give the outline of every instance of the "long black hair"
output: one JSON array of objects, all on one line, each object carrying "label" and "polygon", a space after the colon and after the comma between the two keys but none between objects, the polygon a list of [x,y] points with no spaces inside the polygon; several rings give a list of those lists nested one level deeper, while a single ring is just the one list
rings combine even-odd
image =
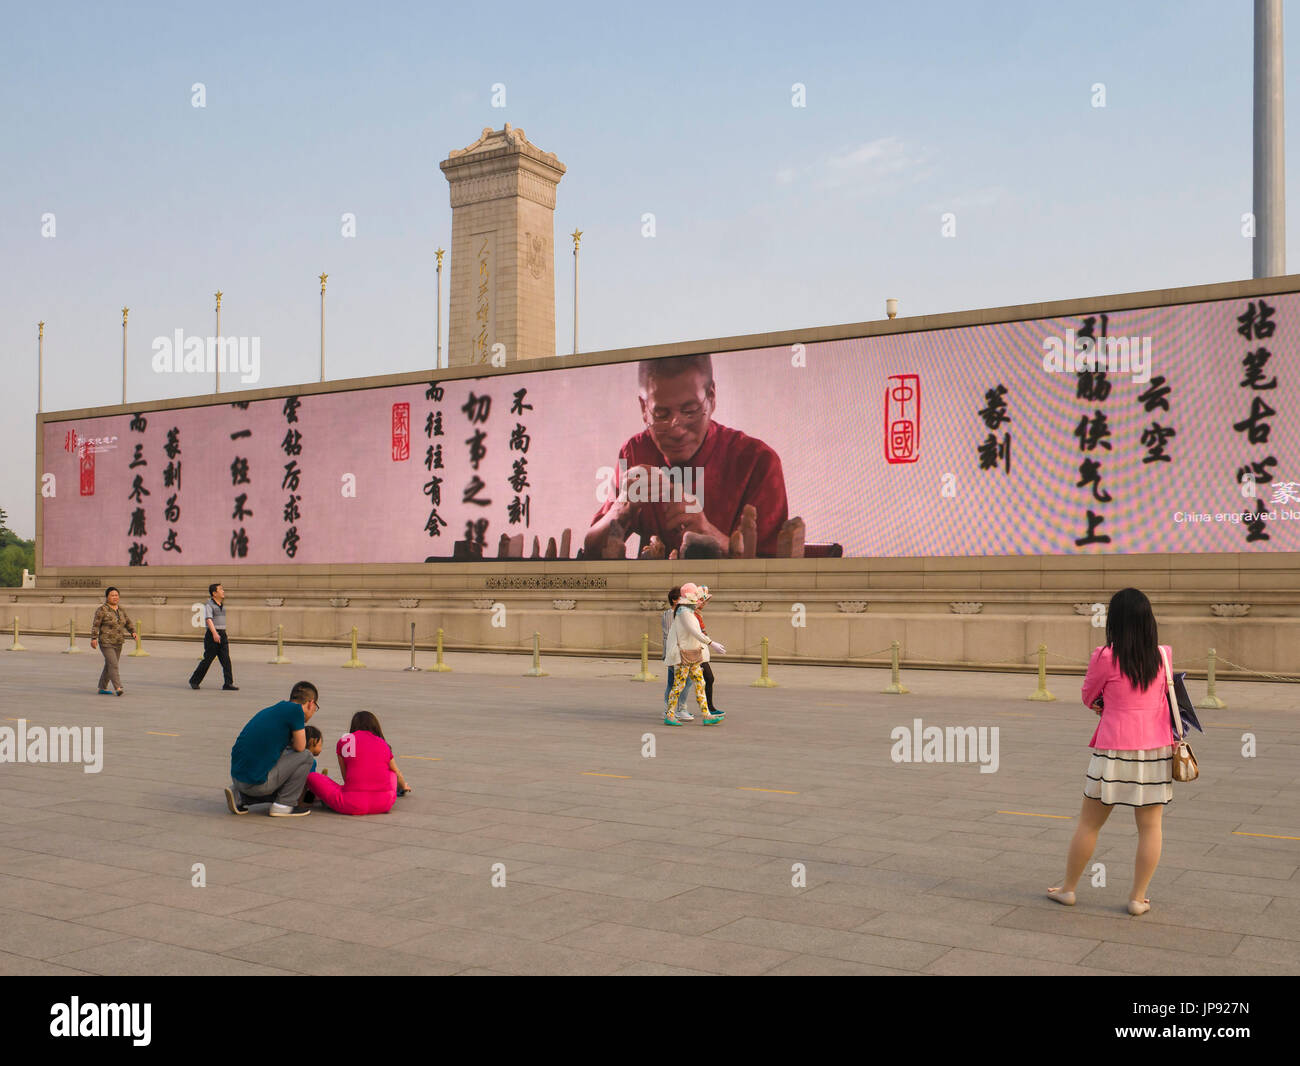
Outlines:
[{"label": "long black hair", "polygon": [[1138,689],[1146,690],[1160,673],[1161,665],[1157,626],[1149,599],[1137,588],[1125,588],[1114,594],[1107,610],[1106,639],[1123,675]]},{"label": "long black hair", "polygon": [[361,710],[354,713],[349,726],[349,732],[368,731],[381,739],[385,739],[379,720],[374,713],[366,710]]}]

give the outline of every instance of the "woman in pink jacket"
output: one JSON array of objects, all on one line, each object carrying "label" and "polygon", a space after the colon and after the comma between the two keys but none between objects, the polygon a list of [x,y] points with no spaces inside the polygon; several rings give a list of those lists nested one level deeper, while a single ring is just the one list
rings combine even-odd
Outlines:
[{"label": "woman in pink jacket", "polygon": [[308,775],[307,789],[335,812],[351,815],[389,813],[400,790],[404,793],[409,790],[397,766],[390,747],[384,738],[378,718],[370,711],[358,711],[352,717],[350,731],[339,739],[337,748],[342,784],[333,781],[324,774],[313,772]]},{"label": "woman in pink jacket", "polygon": [[[1079,822],[1068,851],[1066,876],[1060,885],[1048,890],[1049,898],[1065,905],[1075,905],[1077,884],[1095,849],[1098,833],[1115,805],[1133,807],[1138,833],[1138,846],[1128,911],[1139,916],[1151,908],[1146,893],[1162,852],[1162,809],[1172,798],[1172,757],[1175,738],[1167,696],[1167,681],[1154,617],[1148,597],[1133,587],[1114,594],[1107,612],[1106,645],[1094,650],[1082,688],[1082,702],[1102,718],[1090,742],[1093,754],[1087,771]],[[1168,662],[1172,663],[1171,650],[1163,647]]]}]

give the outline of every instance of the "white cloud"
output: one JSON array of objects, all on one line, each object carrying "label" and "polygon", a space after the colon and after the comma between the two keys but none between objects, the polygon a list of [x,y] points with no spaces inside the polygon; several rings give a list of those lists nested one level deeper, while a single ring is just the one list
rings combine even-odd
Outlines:
[{"label": "white cloud", "polygon": [[971,209],[993,206],[1006,196],[1007,190],[999,185],[981,189],[970,190],[927,205],[927,209],[938,212]]},{"label": "white cloud", "polygon": [[852,186],[876,190],[901,180],[919,181],[929,175],[927,154],[906,144],[897,138],[890,136],[829,152],[814,162],[800,166],[780,168],[774,175],[776,182],[783,185],[808,184],[819,191]]}]

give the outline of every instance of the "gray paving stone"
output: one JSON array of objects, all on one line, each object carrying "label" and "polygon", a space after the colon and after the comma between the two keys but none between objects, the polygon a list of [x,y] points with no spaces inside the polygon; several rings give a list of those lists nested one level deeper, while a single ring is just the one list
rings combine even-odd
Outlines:
[{"label": "gray paving stone", "polygon": [[90,891],[7,875],[0,875],[0,898],[5,908],[13,911],[60,919],[74,919],[101,912],[130,906],[130,899],[104,892]]},{"label": "gray paving stone", "polygon": [[709,939],[610,923],[600,923],[559,938],[553,943],[587,951],[621,954],[625,957],[689,968],[716,974],[737,974],[761,972],[789,958],[792,952],[770,949],[764,945],[750,946],[738,943],[714,942]]},{"label": "gray paving stone", "polygon": [[715,976],[707,971],[679,967],[653,962],[636,962],[616,971],[611,976]]},{"label": "gray paving stone", "polygon": [[[611,974],[626,966],[635,957],[629,954],[618,954],[615,949],[586,949],[581,945],[564,944],[563,940],[541,943],[522,938],[504,936],[484,931],[447,927],[422,938],[406,942],[402,947],[405,952],[451,963],[456,966],[480,966],[510,974],[597,975]],[[580,935],[584,930],[569,935]]]},{"label": "gray paving stone", "polygon": [[765,971],[763,976],[924,976],[920,971],[908,970],[853,962],[821,956],[809,955],[798,955]]},{"label": "gray paving stone", "polygon": [[90,973],[126,976],[288,976],[294,971],[252,964],[232,957],[136,938],[126,938],[115,942],[62,955],[52,961]]},{"label": "gray paving stone", "polygon": [[1190,951],[1167,950],[1128,943],[1107,942],[1099,945],[1084,961],[1087,966],[1128,973],[1162,973],[1170,976],[1193,975],[1233,976],[1254,974],[1268,976],[1294,975],[1298,970],[1294,964],[1279,964],[1234,956],[1203,955]]},{"label": "gray paving stone", "polygon": [[291,932],[255,943],[229,949],[223,957],[233,966],[238,965],[250,971],[272,968],[317,976],[439,976],[452,974],[462,967],[409,952],[404,945],[402,950],[339,940],[316,933]]},{"label": "gray paving stone", "polygon": [[572,866],[579,869],[618,873],[633,873],[657,862],[657,857],[634,852],[630,853],[608,849],[592,850],[563,848],[545,844],[521,843],[506,846],[497,853],[497,858],[509,865],[517,861],[542,865]]},{"label": "gray paving stone", "polygon": [[31,858],[5,863],[3,872],[30,880],[44,881],[57,885],[94,890],[102,890],[116,883],[130,880],[139,876],[139,871],[104,865],[56,855],[36,854]]},{"label": "gray paving stone", "polygon": [[934,975],[955,976],[1122,976],[1125,971],[1100,969],[1095,966],[1064,965],[1058,962],[1020,958],[1010,955],[954,947],[928,967],[926,972]]},{"label": "gray paving stone", "polygon": [[57,957],[77,950],[124,939],[122,934],[82,925],[75,922],[48,918],[40,915],[2,909],[0,913],[0,942],[9,953],[36,959],[53,960]]},{"label": "gray paving stone", "polygon": [[41,977],[48,976],[79,976],[88,975],[90,971],[78,969],[53,963],[41,961],[0,951],[0,976],[6,977],[19,976]]},{"label": "gray paving stone", "polygon": [[1293,936],[1287,939],[1265,936],[1245,936],[1233,952],[1233,958],[1245,960],[1256,960],[1285,967],[1290,974],[1300,974],[1300,938]]},{"label": "gray paving stone", "polygon": [[651,867],[631,875],[598,871],[588,871],[573,867],[538,865],[526,866],[515,872],[507,863],[507,880],[550,886],[554,888],[588,892],[638,900],[663,900],[675,895],[695,883],[671,883],[656,876],[648,876]]},{"label": "gray paving stone", "polygon": [[496,888],[488,875],[465,875],[447,871],[427,869],[407,871],[392,878],[395,885],[404,891],[419,894],[412,898],[380,908],[386,913],[421,918],[429,913],[431,901],[439,899],[486,900],[496,902],[495,897],[503,892],[515,907],[526,907],[539,900],[555,896],[559,889],[549,885],[533,884],[506,876],[506,884]]},{"label": "gray paving stone", "polygon": [[242,945],[260,942],[283,934],[286,930],[270,923],[264,924],[247,920],[242,916],[237,919],[187,911],[147,903],[85,916],[78,919],[79,923],[137,938],[218,954]]},{"label": "gray paving stone", "polygon": [[887,936],[928,943],[1008,954],[1024,959],[1035,959],[1072,964],[1077,963],[1097,945],[1097,939],[1087,939],[1083,929],[1066,929],[1031,932],[1016,932],[1004,917],[992,926],[926,915],[887,913],[870,920],[855,928],[856,932]]},{"label": "gray paving stone", "polygon": [[124,898],[128,902],[150,902],[186,911],[196,911],[209,914],[228,915],[250,907],[279,902],[282,897],[237,886],[225,886],[210,884],[203,888],[194,887],[190,878],[153,875],[115,883],[110,894]]},{"label": "gray paving stone", "polygon": [[764,918],[746,917],[706,934],[706,938],[781,950],[797,954],[811,954],[848,961],[904,969],[919,970],[936,960],[947,950],[946,946],[899,938],[828,929]]}]

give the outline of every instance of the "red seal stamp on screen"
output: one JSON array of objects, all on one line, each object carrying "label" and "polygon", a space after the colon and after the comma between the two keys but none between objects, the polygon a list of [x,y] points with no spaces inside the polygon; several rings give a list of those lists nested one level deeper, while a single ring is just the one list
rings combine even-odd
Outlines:
[{"label": "red seal stamp on screen", "polygon": [[919,376],[914,373],[889,376],[885,393],[884,440],[885,457],[888,463],[895,464],[916,462],[919,457],[919,426],[920,392]]},{"label": "red seal stamp on screen", "polygon": [[83,442],[80,447],[79,454],[80,482],[80,496],[93,496],[95,492],[95,451],[89,442]]},{"label": "red seal stamp on screen", "polygon": [[392,407],[392,434],[391,441],[393,462],[399,462],[408,460],[410,455],[410,403],[394,403]]}]

